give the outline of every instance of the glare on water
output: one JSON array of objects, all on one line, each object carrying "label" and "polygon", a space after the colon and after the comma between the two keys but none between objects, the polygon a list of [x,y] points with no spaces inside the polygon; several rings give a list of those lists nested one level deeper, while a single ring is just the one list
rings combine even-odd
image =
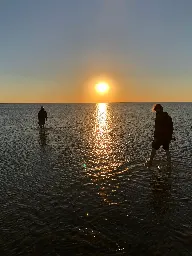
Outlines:
[{"label": "glare on water", "polygon": [[191,225],[192,197],[191,174],[192,170],[191,145],[192,132],[191,128],[192,112],[192,103],[167,103],[163,105],[173,118],[176,141],[171,143],[171,151],[173,168],[169,172],[164,168],[165,158],[163,150],[159,151],[154,162],[154,166],[152,170],[145,168],[144,164],[150,153],[154,121],[154,115],[150,112],[152,104],[117,103],[111,104],[100,103],[98,104],[49,104],[45,105],[48,115],[48,120],[44,133],[39,131],[37,121],[38,104],[12,104],[0,105],[0,123],[1,139],[0,162],[1,195],[0,199],[1,255],[8,255],[61,255],[63,251],[68,255],[115,255],[119,253],[126,255],[166,255],[170,252],[174,255],[181,254],[190,255],[191,249]]}]

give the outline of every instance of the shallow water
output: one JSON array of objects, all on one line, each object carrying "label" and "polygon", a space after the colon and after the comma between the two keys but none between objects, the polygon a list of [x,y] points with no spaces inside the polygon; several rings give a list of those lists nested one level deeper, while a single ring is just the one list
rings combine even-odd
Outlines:
[{"label": "shallow water", "polygon": [[192,103],[167,103],[163,105],[173,118],[176,141],[171,143],[172,163],[172,170],[167,170],[163,150],[159,151],[151,170],[147,169],[144,164],[150,153],[153,131],[154,115],[150,110],[153,104],[147,103],[116,103],[112,104],[48,104],[44,106],[48,112],[48,120],[45,132],[40,132],[37,123],[36,117],[40,106],[36,104],[0,104],[0,137],[1,141],[0,164],[1,195],[0,200],[0,255],[65,255],[110,255],[192,255],[192,223],[191,218],[192,204]]}]

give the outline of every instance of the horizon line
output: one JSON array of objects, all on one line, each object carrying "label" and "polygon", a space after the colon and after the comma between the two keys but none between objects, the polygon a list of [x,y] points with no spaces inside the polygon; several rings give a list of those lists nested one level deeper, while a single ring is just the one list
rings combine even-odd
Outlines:
[{"label": "horizon line", "polygon": [[103,103],[107,104],[120,103],[158,103],[156,102],[161,103],[192,103],[192,101],[114,101],[112,102],[0,102],[0,104],[41,104],[39,105],[44,104],[94,104]]}]

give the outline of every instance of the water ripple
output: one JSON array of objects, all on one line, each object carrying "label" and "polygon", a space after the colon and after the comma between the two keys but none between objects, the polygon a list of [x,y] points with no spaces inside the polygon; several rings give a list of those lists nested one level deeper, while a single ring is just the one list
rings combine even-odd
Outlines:
[{"label": "water ripple", "polygon": [[171,144],[172,162],[172,170],[167,169],[164,152],[160,150],[151,169],[145,168],[145,162],[150,152],[154,120],[150,112],[151,104],[136,104],[130,103],[104,104],[45,104],[49,117],[47,126],[44,132],[39,132],[37,125],[36,117],[39,106],[35,104],[13,104],[0,105],[1,145],[0,160],[1,199],[0,224],[1,228],[0,241],[0,255],[65,255],[120,255],[192,255],[192,225],[191,220],[192,204],[192,169],[191,136],[192,104],[171,103],[164,104],[166,109],[173,117],[176,141]]}]

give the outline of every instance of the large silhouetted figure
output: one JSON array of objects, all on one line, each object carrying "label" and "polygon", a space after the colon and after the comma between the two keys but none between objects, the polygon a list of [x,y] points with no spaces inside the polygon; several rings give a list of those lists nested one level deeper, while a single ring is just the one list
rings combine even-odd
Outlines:
[{"label": "large silhouetted figure", "polygon": [[45,119],[47,122],[47,113],[44,108],[43,106],[42,106],[38,114],[38,120],[39,122],[38,123],[41,129],[44,128],[45,123]]},{"label": "large silhouetted figure", "polygon": [[152,162],[157,150],[162,146],[163,146],[163,148],[166,152],[168,164],[169,168],[171,165],[171,158],[169,150],[169,145],[172,139],[173,131],[173,124],[172,119],[168,114],[168,113],[163,111],[163,107],[159,104],[155,104],[157,105],[154,105],[153,109],[156,113],[155,126],[154,139],[152,143],[152,149],[150,159],[148,162],[148,165],[151,166],[152,164]]}]

